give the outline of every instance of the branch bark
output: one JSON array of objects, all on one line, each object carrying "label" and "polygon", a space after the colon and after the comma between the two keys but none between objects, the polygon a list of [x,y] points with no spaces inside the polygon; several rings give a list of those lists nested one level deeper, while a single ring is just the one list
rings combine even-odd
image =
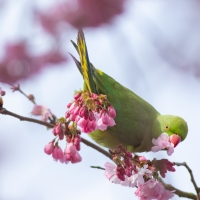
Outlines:
[{"label": "branch bark", "polygon": [[171,191],[175,190],[175,191],[174,193],[180,197],[191,199],[197,200],[198,198],[195,194],[187,192],[182,191],[176,188],[170,184],[166,184],[159,176],[158,179],[162,184],[163,184],[166,189]]}]

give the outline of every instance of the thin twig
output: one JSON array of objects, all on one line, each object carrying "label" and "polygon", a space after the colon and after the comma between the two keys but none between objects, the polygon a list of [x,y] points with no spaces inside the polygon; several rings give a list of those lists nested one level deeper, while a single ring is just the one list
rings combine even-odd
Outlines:
[{"label": "thin twig", "polygon": [[192,171],[189,166],[188,166],[186,162],[181,163],[175,162],[174,161],[174,165],[179,166],[184,166],[188,171],[190,175],[191,179],[191,181],[193,184],[197,194],[197,199],[200,200],[199,193],[199,189],[195,181]]},{"label": "thin twig", "polygon": [[165,188],[171,191],[175,190],[174,193],[180,197],[191,199],[193,199],[197,200],[198,198],[195,194],[187,192],[182,191],[176,188],[170,184],[166,184],[159,176],[158,179],[158,180],[163,184]]},{"label": "thin twig", "polygon": [[[31,98],[20,89],[20,85],[18,84],[17,86],[13,85],[15,84],[5,83],[11,86],[11,89],[13,89],[13,91],[18,91],[22,94],[35,105],[36,105],[36,103],[33,96],[33,98]],[[14,89],[15,88],[17,89]]]},{"label": "thin twig", "polygon": [[105,170],[105,168],[98,166],[90,166],[91,168],[102,169],[100,170]]}]

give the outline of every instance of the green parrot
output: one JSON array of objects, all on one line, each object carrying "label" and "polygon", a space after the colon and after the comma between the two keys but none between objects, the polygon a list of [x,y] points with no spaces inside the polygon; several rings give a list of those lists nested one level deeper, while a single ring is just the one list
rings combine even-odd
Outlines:
[{"label": "green parrot", "polygon": [[153,147],[152,138],[157,138],[164,132],[168,134],[172,139],[171,141],[175,146],[186,138],[188,131],[188,126],[184,119],[178,116],[166,115],[161,115],[154,107],[130,90],[122,85],[105,73],[96,68],[90,63],[84,35],[82,31],[78,31],[77,45],[75,42],[71,41],[78,53],[80,58],[80,63],[75,57],[71,55],[84,79],[84,87],[90,92],[98,94],[103,94],[107,96],[108,100],[115,109],[116,111],[116,115],[115,119],[116,125],[112,127],[108,127],[105,131],[97,130],[88,135],[99,144],[110,149],[117,148],[120,143],[131,152],[138,152],[151,151],[152,145]]}]

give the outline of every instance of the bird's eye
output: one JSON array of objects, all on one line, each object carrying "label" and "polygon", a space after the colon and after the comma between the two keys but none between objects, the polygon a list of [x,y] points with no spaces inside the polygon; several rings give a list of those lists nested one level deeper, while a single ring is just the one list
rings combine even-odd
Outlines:
[{"label": "bird's eye", "polygon": [[166,124],[165,126],[165,130],[169,130],[169,124]]}]

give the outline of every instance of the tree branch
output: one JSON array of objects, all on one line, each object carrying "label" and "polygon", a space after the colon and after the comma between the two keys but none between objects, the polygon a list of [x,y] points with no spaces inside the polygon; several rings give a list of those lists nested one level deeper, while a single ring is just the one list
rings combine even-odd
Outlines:
[{"label": "tree branch", "polygon": [[200,200],[199,193],[200,191],[195,181],[192,171],[189,166],[188,166],[186,162],[181,163],[175,162],[174,161],[174,165],[179,166],[184,166],[188,171],[190,175],[192,184],[193,184],[196,191],[197,197],[198,200]]},{"label": "tree branch", "polygon": [[27,121],[39,124],[45,126],[49,128],[53,128],[54,126],[54,125],[43,121],[32,118],[22,116],[9,111],[4,108],[0,108],[0,114],[4,115],[8,115],[19,119],[21,121]]},{"label": "tree branch", "polygon": [[[35,123],[45,126],[49,128],[53,128],[55,125],[50,123],[39,120],[32,118],[22,116],[9,111],[4,108],[0,108],[0,114],[7,115],[17,118],[21,121],[26,121]],[[98,151],[110,159],[112,159],[112,155],[108,152],[102,148],[85,139],[81,137],[81,139],[82,143],[83,143],[88,146]]]},{"label": "tree branch", "polygon": [[190,199],[195,199],[195,200],[199,198],[195,195],[195,194],[187,192],[182,191],[176,188],[170,184],[166,184],[159,176],[158,179],[162,184],[163,184],[166,189],[171,191],[174,190],[176,191],[174,193],[180,197],[182,197]]}]

